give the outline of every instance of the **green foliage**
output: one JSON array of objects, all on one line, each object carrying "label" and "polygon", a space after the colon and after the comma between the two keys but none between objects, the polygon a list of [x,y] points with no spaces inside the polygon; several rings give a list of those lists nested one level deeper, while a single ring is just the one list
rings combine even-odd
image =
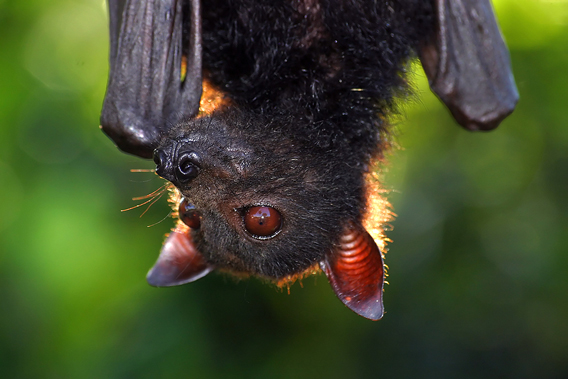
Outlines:
[{"label": "green foliage", "polygon": [[163,183],[152,173],[129,173],[130,168],[151,168],[153,164],[118,152],[96,126],[105,89],[108,49],[105,10],[102,0],[0,1],[0,236],[0,376],[10,378],[234,377],[253,378],[385,377],[390,378],[484,378],[491,377],[562,378],[568,376],[568,115],[565,105],[568,84],[568,3],[564,1],[495,0],[505,37],[509,42],[521,99],[517,111],[493,133],[471,133],[461,130],[428,90],[423,76],[416,75],[421,100],[407,107],[407,117],[397,125],[398,142],[404,149],[393,152],[384,180],[397,215],[387,258],[390,276],[385,295],[386,317],[375,323],[359,318],[341,305],[322,276],[292,286],[290,295],[254,279],[237,282],[216,274],[181,288],[155,289],[145,284],[144,275],[156,258],[165,232],[173,225],[170,218],[149,228],[169,214],[165,199],[160,200],[140,219],[143,208],[120,213],[134,204],[129,197],[148,194]]}]

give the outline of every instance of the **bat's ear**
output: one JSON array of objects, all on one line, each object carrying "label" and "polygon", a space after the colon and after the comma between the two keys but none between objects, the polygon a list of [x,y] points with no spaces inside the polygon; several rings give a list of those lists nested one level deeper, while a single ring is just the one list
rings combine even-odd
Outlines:
[{"label": "bat's ear", "polygon": [[511,68],[508,50],[503,40],[489,0],[435,0],[436,8],[435,12],[437,21],[435,32],[424,43],[420,51],[420,58],[432,90],[444,102],[458,122],[468,130],[490,130],[498,126],[501,121],[513,111],[518,100],[518,95]]},{"label": "bat's ear", "polygon": [[101,117],[101,125],[104,132],[113,139],[119,148],[126,152],[146,158],[150,158],[161,137],[172,126],[181,120],[194,116],[198,111],[202,88],[201,26],[199,0],[191,0],[188,5],[184,0],[108,0],[110,21],[110,69],[108,85]]},{"label": "bat's ear", "polygon": [[147,280],[150,285],[158,287],[164,287],[180,285],[194,281],[201,278],[206,275],[215,268],[208,263],[196,248],[189,232],[185,232],[177,230],[171,232],[164,243],[158,259],[147,275]]},{"label": "bat's ear", "polygon": [[383,307],[382,298],[384,279],[384,267],[381,253],[374,240],[365,229],[359,227],[351,226],[346,228],[340,239],[339,244],[331,251],[327,253],[324,259],[320,262],[320,266],[325,273],[337,297],[349,308],[363,317],[373,320],[379,320],[383,315]]}]

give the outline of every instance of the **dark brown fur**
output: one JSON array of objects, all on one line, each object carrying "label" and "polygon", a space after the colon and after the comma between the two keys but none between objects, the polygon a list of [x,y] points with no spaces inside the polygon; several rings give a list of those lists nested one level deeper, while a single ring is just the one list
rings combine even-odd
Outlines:
[{"label": "dark brown fur", "polygon": [[[346,224],[359,225],[366,205],[364,179],[372,157],[379,155],[386,126],[384,118],[390,111],[396,94],[405,90],[404,70],[419,41],[419,30],[431,30],[431,4],[427,1],[343,2],[342,1],[209,1],[203,3],[203,36],[205,77],[227,95],[232,105],[208,115],[176,125],[158,146],[174,164],[182,152],[194,151],[201,159],[199,176],[187,184],[177,181],[173,168],[158,172],[174,183],[182,193],[202,214],[202,227],[192,232],[199,249],[215,267],[254,274],[275,279],[303,271],[318,262],[337,242]],[[244,231],[240,211],[251,205],[270,205],[281,213],[284,221],[281,233],[269,240],[257,240]]]}]

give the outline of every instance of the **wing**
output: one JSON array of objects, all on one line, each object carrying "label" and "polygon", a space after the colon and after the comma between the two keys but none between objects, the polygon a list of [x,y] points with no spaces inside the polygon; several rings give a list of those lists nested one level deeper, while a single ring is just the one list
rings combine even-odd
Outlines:
[{"label": "wing", "polygon": [[436,31],[420,50],[420,58],[432,89],[450,110],[456,120],[468,130],[490,130],[498,126],[501,121],[513,111],[518,100],[518,94],[512,73],[508,50],[503,40],[489,0],[435,0],[437,22]]},{"label": "wing", "polygon": [[[183,119],[194,116],[198,111],[202,88],[201,33],[200,5],[199,0],[191,0],[189,6],[185,6],[183,0],[109,0],[110,50],[110,68],[109,79],[101,117],[101,128],[117,145],[121,150],[145,158],[150,158],[163,133],[172,125]],[[184,30],[189,31],[184,36]]]}]

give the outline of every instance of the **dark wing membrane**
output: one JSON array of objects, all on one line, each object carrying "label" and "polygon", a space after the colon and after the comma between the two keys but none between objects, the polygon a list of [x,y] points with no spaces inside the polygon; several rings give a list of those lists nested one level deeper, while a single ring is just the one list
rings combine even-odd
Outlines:
[{"label": "dark wing membrane", "polygon": [[512,73],[508,50],[503,40],[493,12],[490,0],[435,0],[436,6],[437,27],[436,31],[420,50],[420,58],[432,89],[445,104],[459,123],[469,130],[489,130],[498,126],[501,121],[513,111],[518,100],[518,94]]},{"label": "dark wing membrane", "polygon": [[[198,111],[202,88],[201,47],[201,25],[199,0],[191,0],[189,6],[184,9],[182,0],[109,0],[110,38],[110,67],[109,80],[101,117],[101,125],[104,132],[111,137],[121,150],[146,158],[150,158],[155,147],[168,128],[181,120],[195,115]],[[182,57],[185,53],[187,60],[185,80],[182,80]],[[187,51],[181,49],[183,40],[190,42]],[[188,13],[186,17],[186,28],[188,35],[184,37],[184,11]]]},{"label": "dark wing membrane", "polygon": [[121,21],[121,17],[125,4],[126,0],[109,0],[108,6],[109,10],[109,18],[110,40],[110,60],[111,64],[115,61],[118,43],[118,38],[120,30]]}]

